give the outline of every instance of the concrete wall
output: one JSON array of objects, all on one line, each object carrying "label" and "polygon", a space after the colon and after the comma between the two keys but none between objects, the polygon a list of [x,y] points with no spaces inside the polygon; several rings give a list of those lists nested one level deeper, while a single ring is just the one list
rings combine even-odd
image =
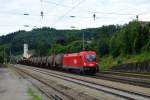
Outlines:
[{"label": "concrete wall", "polygon": [[117,66],[112,67],[112,70],[121,71],[135,72],[150,72],[150,60],[145,61],[136,63],[130,63]]}]

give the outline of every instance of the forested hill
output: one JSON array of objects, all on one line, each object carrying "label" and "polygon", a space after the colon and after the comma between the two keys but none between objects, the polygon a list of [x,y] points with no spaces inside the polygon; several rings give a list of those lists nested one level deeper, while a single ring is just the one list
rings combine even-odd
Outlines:
[{"label": "forested hill", "polygon": [[[40,29],[34,29],[31,31],[19,31],[3,36],[0,37],[0,61],[3,62],[3,55],[5,50],[5,57],[6,55],[9,59],[10,50],[12,55],[19,55],[23,53],[23,44],[25,43],[29,44],[29,49],[34,51],[35,52],[35,56],[41,56],[50,55],[50,54],[55,52],[56,53],[75,52],[82,51],[82,36],[84,32],[85,40],[85,46],[86,50],[92,50],[96,51],[99,56],[106,59],[101,59],[101,63],[103,61],[105,65],[108,60],[111,65],[114,61],[111,64],[111,60],[110,58],[114,59],[116,58],[120,60],[118,61],[117,59],[117,63],[123,63],[121,62],[119,57],[125,57],[128,59],[133,58],[129,56],[131,56],[138,55],[144,52],[144,57],[143,55],[139,58],[145,59],[150,59],[150,23],[148,22],[140,22],[135,20],[125,25],[114,25],[104,26],[97,28],[90,29],[76,30],[58,30],[51,28],[49,28],[45,27]],[[136,61],[142,60],[138,58]],[[125,61],[124,58],[123,61]]]},{"label": "forested hill", "polygon": [[[29,44],[29,49],[31,50],[35,50],[36,54],[40,52],[40,55],[47,55],[50,51],[51,48],[52,50],[52,46],[57,45],[63,45],[65,46],[71,44],[72,42],[79,41],[81,42],[82,40],[82,36],[84,31],[85,39],[86,40],[90,41],[89,40],[93,39],[93,40],[102,33],[106,33],[106,34],[110,35],[119,30],[121,27],[113,25],[109,25],[111,26],[105,26],[98,28],[92,29],[74,30],[58,30],[51,28],[43,27],[45,28],[38,29],[34,29],[31,31],[23,31],[23,30],[12,33],[9,34],[5,36],[1,36],[0,39],[0,45],[4,47],[9,50],[10,48],[12,53],[12,54],[16,54],[24,52],[23,51],[23,44],[25,43]],[[72,52],[70,51],[68,50],[68,52]],[[80,49],[79,50],[80,52]]]}]

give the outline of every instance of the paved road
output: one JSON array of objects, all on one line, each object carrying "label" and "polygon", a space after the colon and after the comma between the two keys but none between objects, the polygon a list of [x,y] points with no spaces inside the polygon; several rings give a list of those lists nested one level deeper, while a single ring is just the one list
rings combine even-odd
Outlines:
[{"label": "paved road", "polygon": [[20,77],[17,77],[17,75],[13,73],[10,69],[6,68],[0,68],[0,100],[30,100],[31,98],[27,91],[28,91],[28,87],[29,88],[27,84],[24,82],[23,82],[24,80],[18,78]]}]

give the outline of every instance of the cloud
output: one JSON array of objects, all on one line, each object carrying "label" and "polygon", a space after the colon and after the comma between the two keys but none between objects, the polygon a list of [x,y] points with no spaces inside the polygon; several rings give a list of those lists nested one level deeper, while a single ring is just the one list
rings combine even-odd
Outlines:
[{"label": "cloud", "polygon": [[[1,0],[0,3],[0,8],[1,6],[0,13],[0,18],[1,16],[0,23],[0,35],[19,30],[20,29],[30,30],[35,26],[39,27],[43,26],[47,26],[56,28],[61,29],[69,29],[71,25],[72,26],[76,26],[75,27],[80,29],[82,28],[99,27],[103,25],[116,24],[123,24],[128,22],[132,20],[137,15],[139,15],[139,19],[145,21],[149,21],[150,19],[149,11],[150,7],[150,0],[84,0],[81,2],[82,0],[43,0],[42,6],[40,0]],[[42,11],[44,12],[44,18],[42,19],[40,15],[41,10]],[[95,12],[96,16],[96,20],[94,22],[93,17],[92,17]],[[24,26],[25,25],[29,25],[32,27],[27,28],[22,26]],[[31,14],[28,16],[24,16],[25,13]],[[75,16],[74,18],[68,17],[70,16]],[[80,1],[81,3],[79,4]]]}]

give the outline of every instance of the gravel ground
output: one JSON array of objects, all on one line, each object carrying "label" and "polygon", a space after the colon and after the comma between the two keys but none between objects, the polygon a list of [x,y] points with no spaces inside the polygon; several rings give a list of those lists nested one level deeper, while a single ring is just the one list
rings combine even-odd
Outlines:
[{"label": "gravel ground", "polygon": [[32,98],[28,92],[29,88],[33,88],[30,83],[30,86],[29,83],[25,80],[17,76],[18,75],[11,71],[9,68],[0,68],[0,100],[32,100]]},{"label": "gravel ground", "polygon": [[[40,72],[35,72],[31,70],[27,70],[29,71],[29,73],[35,74],[40,76],[38,77],[42,77],[50,81],[49,82],[49,83],[57,88],[57,89],[67,91],[64,93],[70,94],[71,94],[71,93],[75,95],[76,99],[79,100],[81,99],[81,97],[82,97],[86,98],[83,100],[94,100],[94,99],[97,100],[125,100],[122,98],[118,97],[114,95],[109,94],[99,91],[91,89],[92,88],[85,87],[81,85],[76,84],[71,82],[66,81],[62,79],[61,79],[51,76],[44,74],[38,73]],[[93,98],[93,99],[90,99],[90,97]],[[80,97],[80,99],[78,98]]]},{"label": "gravel ground", "polygon": [[[139,93],[147,95],[150,95],[150,88],[146,88],[137,86],[130,85],[117,82],[110,81],[101,79],[97,79],[89,77],[85,77],[76,75],[72,75],[67,73],[63,73],[59,72],[60,73],[63,75],[70,75],[71,77],[80,78],[82,79],[83,78],[88,81],[95,82],[95,83],[104,85],[114,87],[128,91],[135,92],[135,93]],[[116,100],[117,98],[115,96],[113,97],[107,94],[97,91],[92,91],[90,88],[90,90],[82,86],[78,86],[72,83],[67,82],[63,80],[52,77],[48,75],[49,76],[45,75],[43,75],[49,79],[47,80],[52,80],[57,83],[58,83],[67,87],[69,87],[77,91],[80,91],[81,93],[89,95],[97,98],[98,99],[100,98],[106,100],[104,99],[108,100],[108,99],[112,100]],[[18,66],[22,66],[23,69],[23,66],[22,65],[18,65]],[[57,74],[57,71],[52,71],[52,72],[56,72]],[[52,70],[48,70],[50,73],[51,71]],[[40,75],[40,74],[41,73],[37,74]],[[119,98],[118,98],[119,100],[121,99]]]}]

